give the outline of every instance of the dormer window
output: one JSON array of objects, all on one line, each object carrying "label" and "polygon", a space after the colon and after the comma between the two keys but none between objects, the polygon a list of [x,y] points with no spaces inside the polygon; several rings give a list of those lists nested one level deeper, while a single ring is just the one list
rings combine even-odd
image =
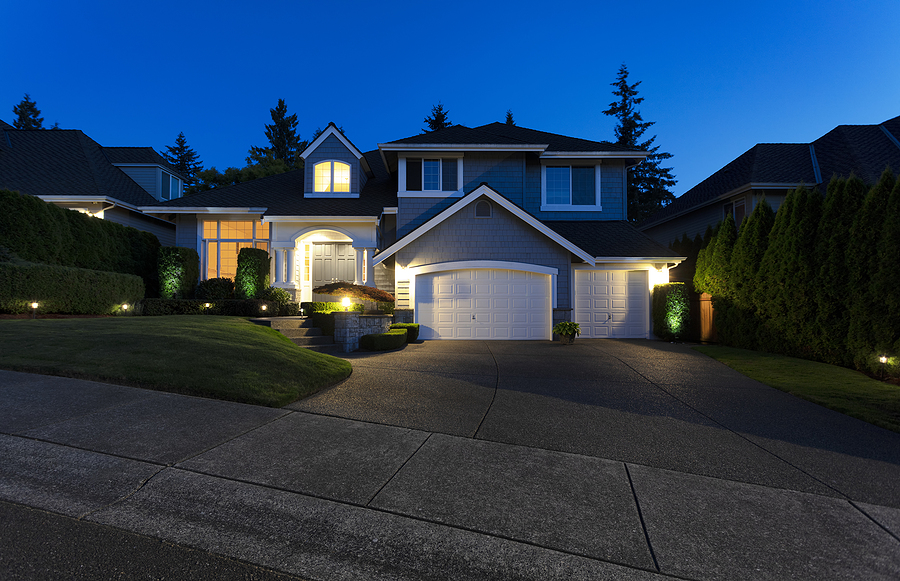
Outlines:
[{"label": "dormer window", "polygon": [[315,182],[314,187],[314,192],[350,192],[350,165],[337,161],[326,161],[315,164],[314,169]]},{"label": "dormer window", "polygon": [[170,174],[164,171],[161,171],[161,196],[162,200],[166,200],[179,198],[181,194],[181,180]]}]

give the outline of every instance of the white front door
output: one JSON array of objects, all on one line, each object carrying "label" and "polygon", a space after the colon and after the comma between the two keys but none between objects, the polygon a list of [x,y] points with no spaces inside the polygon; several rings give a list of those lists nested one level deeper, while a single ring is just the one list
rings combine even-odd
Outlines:
[{"label": "white front door", "polygon": [[415,280],[415,305],[416,319],[420,326],[420,338],[427,339],[551,339],[551,275],[504,269],[464,269],[418,275]]},{"label": "white front door", "polygon": [[575,300],[574,321],[578,323],[583,338],[647,338],[649,333],[649,292],[647,271],[607,271],[575,270]]}]

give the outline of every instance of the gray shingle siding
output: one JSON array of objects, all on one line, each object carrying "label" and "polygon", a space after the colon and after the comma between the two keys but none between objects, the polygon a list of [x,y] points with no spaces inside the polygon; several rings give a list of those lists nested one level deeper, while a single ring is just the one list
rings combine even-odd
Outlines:
[{"label": "gray shingle siding", "polygon": [[482,183],[488,183],[492,188],[520,206],[523,206],[523,191],[524,187],[523,170],[523,153],[487,153],[467,154],[463,161],[463,178],[464,182],[463,191],[468,192],[474,190]]},{"label": "gray shingle siding", "polygon": [[406,266],[412,266],[468,260],[487,260],[506,261],[542,265],[558,269],[557,286],[558,308],[571,308],[570,299],[571,257],[569,252],[504,209],[493,203],[493,214],[491,218],[474,218],[475,203],[471,203],[458,212],[397,252],[397,263]]},{"label": "gray shingle siding", "polygon": [[305,173],[305,179],[304,192],[314,192],[314,167],[316,163],[327,160],[341,161],[350,165],[351,186],[351,192],[360,192],[360,164],[356,156],[347,149],[335,135],[329,135],[316,149],[308,155],[304,163]]},{"label": "gray shingle siding", "polygon": [[459,200],[459,198],[400,198],[398,202],[397,227],[397,237],[400,238],[427,221],[451,205]]},{"label": "gray shingle siding", "polygon": [[200,253],[201,249],[197,247],[198,243],[198,219],[196,215],[190,214],[178,214],[176,220],[176,236],[175,245],[180,247],[193,248]]},{"label": "gray shingle siding", "polygon": [[127,166],[123,167],[118,167],[151,195],[157,198],[159,197],[158,184],[158,168],[154,167]]}]

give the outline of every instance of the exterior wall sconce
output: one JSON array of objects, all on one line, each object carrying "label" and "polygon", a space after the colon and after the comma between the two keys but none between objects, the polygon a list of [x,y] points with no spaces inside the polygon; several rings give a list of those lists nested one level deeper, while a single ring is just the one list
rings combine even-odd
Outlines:
[{"label": "exterior wall sconce", "polygon": [[36,313],[39,306],[39,302],[31,302],[31,307],[33,311],[33,319],[36,319]]}]

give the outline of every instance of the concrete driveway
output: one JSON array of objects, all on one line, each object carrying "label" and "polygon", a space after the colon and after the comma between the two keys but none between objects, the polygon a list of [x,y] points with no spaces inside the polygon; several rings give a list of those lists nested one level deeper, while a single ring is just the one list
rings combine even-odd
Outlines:
[{"label": "concrete driveway", "polygon": [[336,386],[279,410],[146,391],[138,389],[0,371],[0,499],[165,541],[309,579],[897,579],[900,569],[900,436],[802,401],[752,381],[685,346],[646,341],[579,340],[571,347],[548,342],[426,342],[388,353],[347,355],[354,368],[352,376]]}]

